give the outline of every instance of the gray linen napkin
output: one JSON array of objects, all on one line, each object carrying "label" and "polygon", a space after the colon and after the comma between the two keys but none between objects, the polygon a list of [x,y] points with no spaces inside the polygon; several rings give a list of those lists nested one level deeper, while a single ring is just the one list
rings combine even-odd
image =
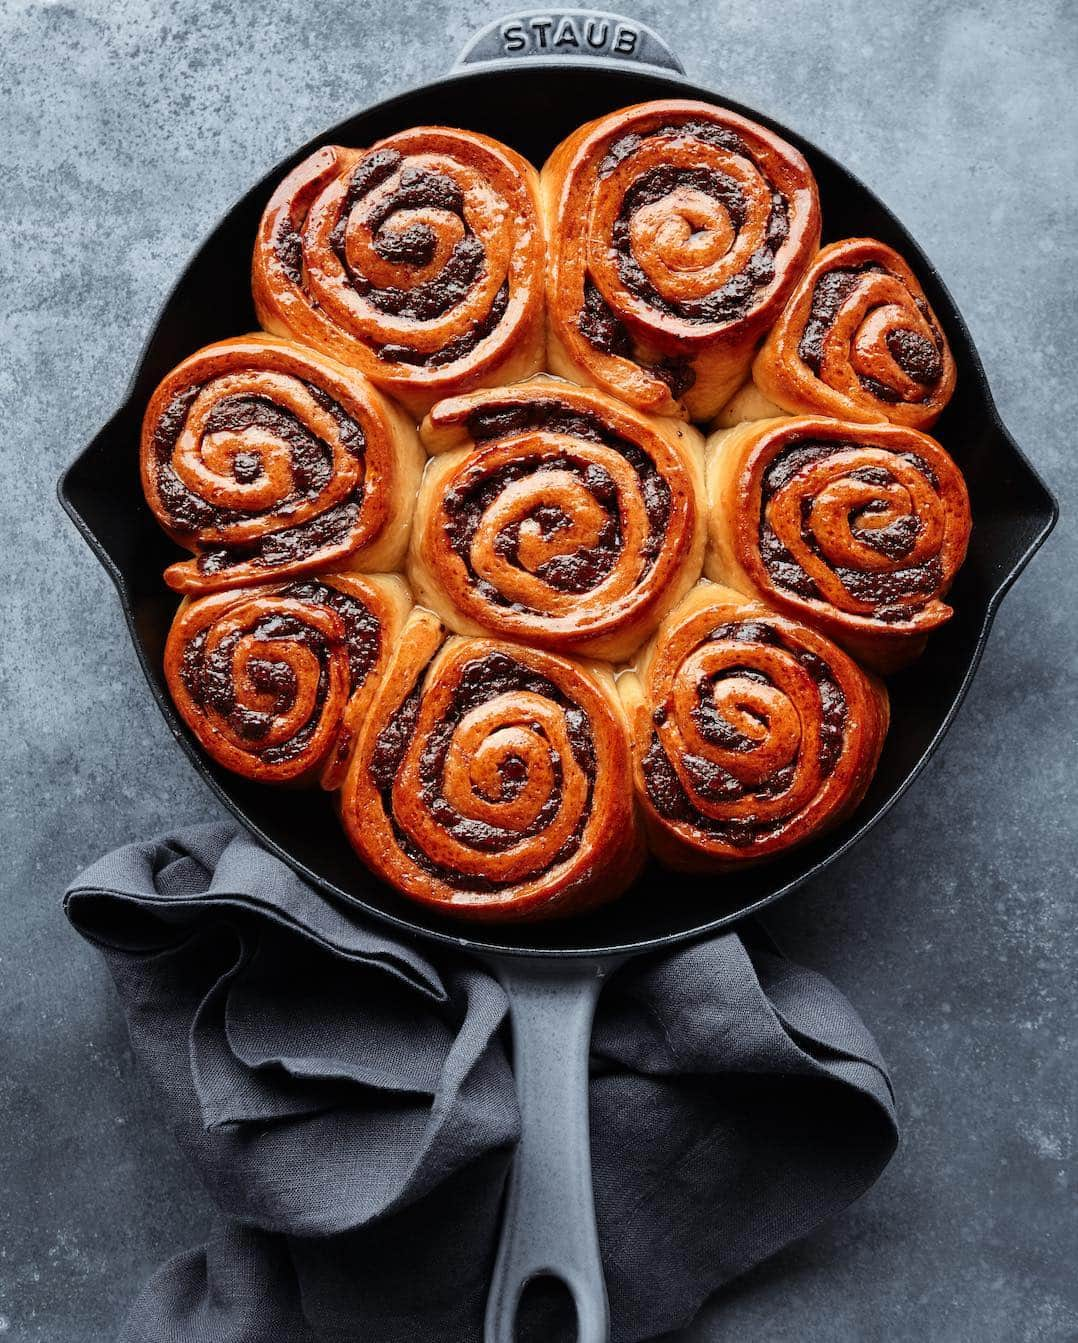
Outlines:
[{"label": "gray linen napkin", "polygon": [[[217,824],[122,848],[92,865],[68,890],[64,906],[74,927],[101,950],[115,979],[135,1050],[160,1091],[166,1119],[220,1211],[219,1231],[210,1242],[163,1265],[136,1302],[121,1338],[133,1343],[314,1343],[341,1339],[391,1343],[477,1343],[496,1242],[501,1192],[518,1129],[502,987],[480,966],[403,943],[325,900],[244,835]],[[875,1181],[898,1141],[891,1088],[875,1043],[847,1001],[826,979],[783,958],[770,945],[732,933],[619,972],[600,999],[593,1045],[591,1103],[596,1204],[616,1343],[633,1343],[686,1324],[714,1289],[845,1207]]]}]

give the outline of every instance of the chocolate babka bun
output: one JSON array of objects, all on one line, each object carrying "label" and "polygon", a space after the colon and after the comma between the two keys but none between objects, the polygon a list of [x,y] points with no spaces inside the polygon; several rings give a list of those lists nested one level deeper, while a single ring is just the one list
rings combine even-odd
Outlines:
[{"label": "chocolate babka bun", "polygon": [[327,573],[255,588],[225,590],[182,602],[165,645],[166,681],[181,716],[208,754],[222,766],[247,778],[266,783],[320,783],[327,788],[339,787],[361,724],[412,606],[406,584],[398,576]]},{"label": "chocolate babka bun", "polygon": [[846,423],[820,417],[785,417],[745,423],[708,439],[709,544],[706,574],[824,631],[866,665],[887,673],[918,656],[929,634],[952,616],[944,599],[965,556],[971,528],[969,498],[961,472],[943,448],[929,435],[895,425]]},{"label": "chocolate babka bun", "polygon": [[727,588],[703,582],[666,617],[633,671],[619,677],[618,686],[630,716],[637,790],[653,852],[668,865],[686,870],[719,871],[777,856],[841,821],[860,802],[876,768],[888,722],[888,701],[883,685],[821,634]]},{"label": "chocolate babka bun", "polygon": [[774,322],[819,245],[820,213],[816,183],[804,156],[772,132],[732,112],[707,103],[673,99],[634,105],[581,127],[555,149],[542,171],[541,183],[548,242],[547,280],[549,368],[560,375],[601,387],[640,409],[709,421],[746,378],[758,340]]},{"label": "chocolate babka bun", "polygon": [[734,397],[717,420],[720,427],[780,413],[817,414],[860,422],[890,422],[914,429],[928,429],[935,423],[954,392],[957,371],[942,327],[911,268],[893,249],[871,238],[851,238],[823,248],[795,290],[753,363],[751,382]]},{"label": "chocolate babka bun", "polygon": [[701,435],[683,422],[641,414],[603,393],[548,378],[444,401],[434,407],[421,432],[432,457],[421,489],[409,560],[409,576],[419,599],[461,634],[494,633],[554,651],[615,659],[627,657],[648,637],[661,616],[700,575],[706,527]]},{"label": "chocolate babka bun", "polygon": [[330,569],[391,570],[399,567],[406,549],[423,457],[413,425],[366,378],[317,352],[261,333],[211,344],[182,362],[159,384],[145,412],[141,442],[141,474],[146,499],[162,527],[196,558],[171,565],[164,576],[171,587],[194,594]]},{"label": "chocolate babka bun", "polygon": [[264,212],[254,252],[252,282],[258,319],[268,330],[304,341],[361,370],[419,417],[440,397],[523,378],[542,368],[544,356],[543,236],[538,207],[538,179],[534,168],[513,150],[482,134],[442,127],[417,127],[388,137],[366,150],[324,146],[293,170],[277,189]]},{"label": "chocolate babka bun", "polygon": [[341,814],[349,838],[368,868],[409,897],[438,910],[476,920],[538,920],[579,912],[618,896],[633,879],[643,859],[643,846],[628,780],[631,768],[626,722],[610,670],[490,638],[449,637],[430,611],[415,610],[367,717],[341,795]]}]

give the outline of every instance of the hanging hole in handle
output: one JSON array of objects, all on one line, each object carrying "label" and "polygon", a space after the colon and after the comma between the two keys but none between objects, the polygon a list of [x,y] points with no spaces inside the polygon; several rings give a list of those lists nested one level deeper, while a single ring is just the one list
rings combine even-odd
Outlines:
[{"label": "hanging hole in handle", "polygon": [[572,1291],[562,1279],[553,1274],[543,1273],[529,1278],[523,1286],[518,1301],[514,1329],[514,1343],[570,1343],[578,1338],[578,1318],[575,1300]]}]

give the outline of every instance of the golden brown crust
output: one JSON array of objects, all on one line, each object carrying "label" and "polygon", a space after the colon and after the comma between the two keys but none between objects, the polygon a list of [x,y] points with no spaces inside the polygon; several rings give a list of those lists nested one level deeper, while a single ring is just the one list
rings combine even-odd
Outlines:
[{"label": "golden brown crust", "polygon": [[[325,146],[280,182],[262,216],[251,268],[260,332],[206,346],[169,373],[148,405],[139,449],[144,493],[162,528],[194,557],[168,567],[165,581],[185,594],[165,645],[164,674],[180,714],[213,761],[253,781],[334,789],[348,841],[374,875],[432,911],[477,921],[538,921],[586,912],[624,893],[650,852],[673,869],[722,873],[772,858],[840,823],[861,801],[877,767],[890,716],[886,690],[872,673],[904,666],[952,613],[943,600],[965,555],[971,523],[962,472],[926,433],[954,393],[955,361],[917,280],[899,255],[873,239],[849,239],[821,250],[818,188],[805,158],[769,130],[710,103],[671,99],[631,106],[580,127],[554,150],[540,175],[516,152],[484,135],[442,127],[413,127],[363,150]],[[724,426],[706,444],[689,419]]]},{"label": "golden brown crust", "polygon": [[259,333],[208,345],[179,364],[157,387],[144,415],[140,454],[142,484],[148,502],[162,528],[197,558],[171,565],[164,575],[171,588],[190,593],[207,592],[334,568],[395,569],[404,558],[423,458],[415,430],[402,413],[357,372],[291,342]]},{"label": "golden brown crust", "polygon": [[534,168],[513,150],[482,134],[443,127],[418,127],[395,134],[365,150],[326,146],[302,162],[276,189],[264,213],[254,249],[252,283],[258,320],[269,330],[304,341],[357,368],[419,417],[440,397],[525,377],[542,368],[544,355],[543,278],[544,245],[538,207],[538,179]]},{"label": "golden brown crust", "polygon": [[421,488],[409,557],[409,576],[418,598],[461,634],[493,633],[555,651],[614,659],[626,658],[648,637],[660,618],[701,573],[706,527],[701,438],[695,429],[672,420],[646,416],[600,392],[552,379],[537,379],[509,388],[479,392],[438,403],[422,427],[422,438],[433,456]]},{"label": "golden brown crust", "polygon": [[619,676],[618,686],[630,718],[636,786],[652,850],[666,865],[690,871],[719,871],[773,857],[837,824],[861,801],[876,768],[889,721],[885,687],[820,634],[726,588],[703,581],[666,617],[634,669]]},{"label": "golden brown crust", "polygon": [[706,447],[709,515],[708,575],[822,630],[867,665],[881,672],[894,671],[920,653],[928,634],[953,614],[943,600],[965,556],[971,527],[968,495],[961,472],[943,448],[928,435],[895,425],[845,423],[821,417],[786,417],[746,423],[710,436]]},{"label": "golden brown crust", "polygon": [[715,415],[746,376],[757,341],[774,321],[819,244],[820,214],[816,183],[802,154],[765,128],[710,103],[671,99],[630,106],[581,127],[556,148],[542,170],[541,181],[549,250],[547,281],[549,368],[558,374],[604,388],[640,409],[705,421]]},{"label": "golden brown crust", "polygon": [[475,920],[537,920],[574,914],[618,896],[634,878],[644,854],[632,798],[624,786],[630,767],[626,725],[610,671],[501,641],[445,636],[444,628],[429,611],[415,610],[369,712],[340,797],[344,829],[361,858],[378,875],[411,898],[440,911]]},{"label": "golden brown crust", "polygon": [[931,428],[954,393],[956,375],[954,360],[941,327],[911,269],[896,251],[874,239],[850,238],[823,248],[793,293],[755,359],[752,378],[761,395],[792,414],[821,414],[844,420],[864,422],[888,421],[918,430]]},{"label": "golden brown crust", "polygon": [[209,755],[227,769],[258,782],[304,784],[319,779],[325,789],[340,787],[354,741],[411,608],[408,586],[398,576],[329,573],[261,587],[222,591],[181,602],[166,644],[164,668],[169,688],[180,714]]}]

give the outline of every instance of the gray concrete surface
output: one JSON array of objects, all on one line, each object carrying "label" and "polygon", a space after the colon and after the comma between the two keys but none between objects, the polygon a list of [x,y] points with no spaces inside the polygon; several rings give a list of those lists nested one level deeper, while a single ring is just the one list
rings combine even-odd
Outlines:
[{"label": "gray concrete surface", "polygon": [[[878,1187],[844,1218],[760,1268],[710,1305],[685,1339],[773,1343],[1058,1343],[1078,1337],[1074,1206],[1067,1188],[1074,1134],[1075,608],[1076,405],[1074,80],[1078,30],[1070,4],[775,0],[637,4],[621,7],[662,31],[698,79],[785,119],[841,158],[882,194],[932,254],[972,326],[1006,422],[1063,499],[1065,523],[1005,604],[975,687],[949,739],[919,784],[849,859],[779,912],[774,925],[800,957],[831,975],[862,1009],[892,1065],[904,1122],[904,1145]],[[162,1258],[200,1238],[208,1207],[173,1148],[131,1059],[114,996],[101,964],[66,928],[58,900],[67,878],[104,849],[175,823],[213,818],[218,809],[174,747],[145,690],[110,585],[56,507],[54,477],[118,403],[154,312],[182,263],[232,199],[295,145],[360,104],[439,73],[477,25],[503,9],[484,0],[435,0],[422,6],[382,1],[99,0],[43,5],[7,0],[0,7],[0,431],[3,447],[0,697],[4,716],[0,861],[0,1337],[27,1343],[106,1343],[134,1291]]]}]

